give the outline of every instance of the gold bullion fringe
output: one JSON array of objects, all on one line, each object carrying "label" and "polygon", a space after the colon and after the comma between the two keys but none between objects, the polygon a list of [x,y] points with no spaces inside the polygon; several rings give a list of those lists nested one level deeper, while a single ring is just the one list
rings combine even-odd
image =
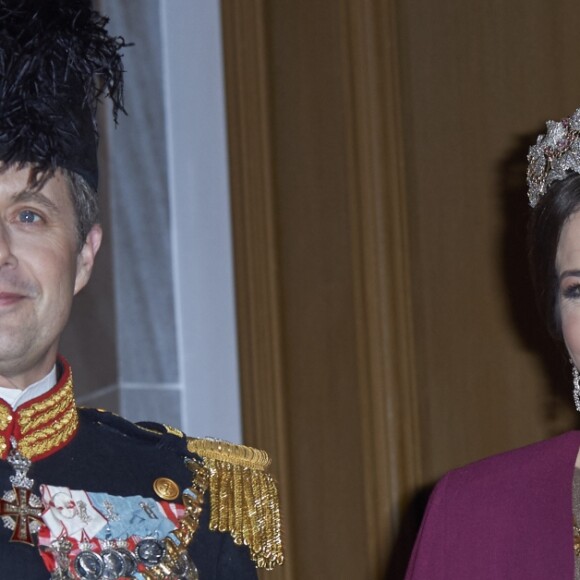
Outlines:
[{"label": "gold bullion fringe", "polygon": [[269,569],[282,564],[284,560],[281,527],[281,519],[277,486],[271,475],[264,470],[270,463],[268,455],[262,451],[252,448],[209,439],[189,439],[188,446],[189,450],[202,456],[204,463],[209,470],[209,485],[211,502],[210,529],[230,533],[237,544],[249,546],[252,558],[258,567]]},{"label": "gold bullion fringe", "polygon": [[178,528],[171,533],[164,541],[165,549],[163,557],[160,563],[142,573],[145,580],[166,580],[173,577],[177,570],[183,569],[188,557],[187,551],[190,543],[199,526],[200,517],[203,509],[204,496],[209,484],[209,472],[203,464],[196,460],[189,460],[186,464],[193,473],[193,481],[191,487],[185,490],[182,497],[186,512],[180,521]]}]

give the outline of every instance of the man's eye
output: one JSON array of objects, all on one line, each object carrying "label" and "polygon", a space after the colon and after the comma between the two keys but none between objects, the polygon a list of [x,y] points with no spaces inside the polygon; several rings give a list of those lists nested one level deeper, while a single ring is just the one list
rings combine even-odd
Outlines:
[{"label": "man's eye", "polygon": [[24,210],[19,213],[18,218],[21,223],[34,223],[40,221],[41,217],[36,213],[30,210]]}]

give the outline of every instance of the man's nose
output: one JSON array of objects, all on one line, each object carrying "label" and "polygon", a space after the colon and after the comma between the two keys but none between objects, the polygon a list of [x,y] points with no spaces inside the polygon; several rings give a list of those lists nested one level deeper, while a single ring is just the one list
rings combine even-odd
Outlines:
[{"label": "man's nose", "polygon": [[8,266],[15,266],[17,262],[13,252],[13,247],[11,236],[9,230],[6,225],[0,219],[0,268]]}]

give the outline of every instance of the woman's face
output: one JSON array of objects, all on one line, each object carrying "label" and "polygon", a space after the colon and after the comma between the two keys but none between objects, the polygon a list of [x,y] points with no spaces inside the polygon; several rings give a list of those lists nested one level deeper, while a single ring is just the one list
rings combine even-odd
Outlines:
[{"label": "woman's face", "polygon": [[562,326],[563,337],[569,353],[577,368],[580,368],[580,212],[576,212],[569,217],[562,228],[556,256],[556,268],[559,284],[559,290],[558,295]]}]

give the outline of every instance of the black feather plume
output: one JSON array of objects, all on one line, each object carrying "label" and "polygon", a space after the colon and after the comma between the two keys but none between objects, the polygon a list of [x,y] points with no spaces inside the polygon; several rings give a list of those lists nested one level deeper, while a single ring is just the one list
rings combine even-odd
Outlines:
[{"label": "black feather plume", "polygon": [[123,38],[109,36],[106,29],[108,20],[93,10],[88,0],[0,0],[0,159],[4,167],[16,164],[32,163],[40,173],[52,174],[57,167],[73,170],[84,176],[92,185],[96,186],[97,174],[96,148],[97,144],[96,108],[103,95],[112,100],[115,123],[120,110],[124,112],[123,99],[123,73],[121,50],[128,45]]}]

